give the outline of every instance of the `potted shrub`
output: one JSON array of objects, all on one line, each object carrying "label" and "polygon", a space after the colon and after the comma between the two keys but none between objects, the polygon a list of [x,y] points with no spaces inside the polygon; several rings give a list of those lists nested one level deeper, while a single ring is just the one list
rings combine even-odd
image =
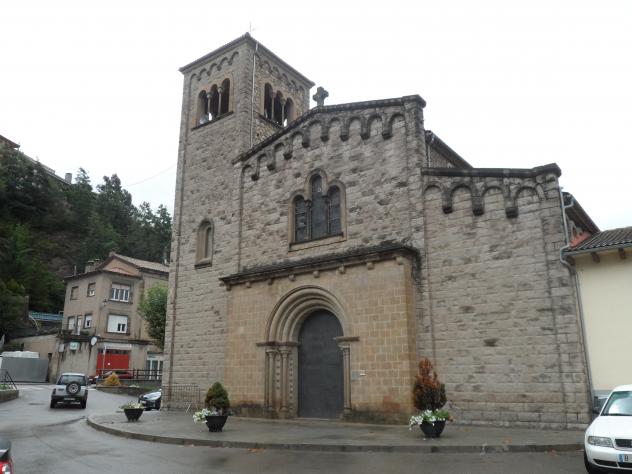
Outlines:
[{"label": "potted shrub", "polygon": [[125,414],[128,421],[138,421],[144,410],[144,408],[142,404],[135,402],[130,402],[121,406]]},{"label": "potted shrub", "polygon": [[439,380],[430,360],[426,358],[422,358],[419,363],[418,373],[414,384],[413,391],[414,404],[416,408],[420,410],[420,414],[411,417],[409,423],[409,429],[418,424],[427,438],[439,438],[445,426],[446,421],[451,420],[449,412],[442,409],[446,402],[445,386]]},{"label": "potted shrub", "polygon": [[193,418],[195,423],[205,421],[210,432],[217,432],[221,431],[226,422],[229,415],[230,404],[227,392],[220,382],[215,382],[209,389],[205,398],[205,407],[204,409],[194,413]]}]

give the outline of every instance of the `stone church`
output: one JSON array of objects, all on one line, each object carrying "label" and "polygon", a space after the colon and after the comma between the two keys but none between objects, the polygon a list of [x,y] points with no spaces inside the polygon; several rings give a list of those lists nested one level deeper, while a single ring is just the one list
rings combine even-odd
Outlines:
[{"label": "stone church", "polygon": [[325,106],[326,91],[320,87],[314,96],[317,106],[310,108],[310,90],[315,84],[248,34],[181,68],[184,79],[166,332],[164,388],[166,406],[178,387],[195,383],[204,390],[216,380],[226,385],[235,412],[246,416],[323,418],[404,423],[414,411],[411,392],[419,358],[430,357],[446,387],[450,410],[462,423],[575,428],[588,422],[590,396],[575,292],[569,272],[560,261],[560,250],[566,246],[568,224],[587,232],[596,230],[586,213],[577,211],[565,221],[559,167],[553,163],[529,169],[475,168],[423,125],[426,102],[418,95]]}]

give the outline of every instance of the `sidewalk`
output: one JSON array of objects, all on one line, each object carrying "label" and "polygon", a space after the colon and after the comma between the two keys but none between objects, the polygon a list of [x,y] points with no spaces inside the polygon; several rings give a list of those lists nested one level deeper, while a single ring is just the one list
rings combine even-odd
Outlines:
[{"label": "sidewalk", "polygon": [[440,439],[424,439],[419,427],[410,431],[407,426],[387,425],[374,425],[315,420],[270,420],[236,417],[229,417],[222,433],[210,433],[204,423],[194,424],[191,413],[150,411],[144,413],[138,422],[127,422],[122,412],[111,414],[92,414],[86,422],[94,428],[111,434],[134,439],[166,443],[219,447],[351,452],[391,452],[428,453],[433,452],[452,453],[506,452],[563,451],[579,450],[583,448],[583,431],[566,431],[468,426],[448,423]]}]

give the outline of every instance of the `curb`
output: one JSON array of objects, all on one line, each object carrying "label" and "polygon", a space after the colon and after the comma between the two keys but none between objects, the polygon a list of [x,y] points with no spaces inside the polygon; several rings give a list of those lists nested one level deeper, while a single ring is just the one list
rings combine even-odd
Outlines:
[{"label": "curb", "polygon": [[336,452],[372,452],[395,453],[496,453],[519,452],[544,452],[555,451],[559,452],[576,451],[583,449],[583,443],[553,444],[513,444],[490,445],[485,443],[478,445],[371,445],[336,444],[293,443],[261,443],[245,441],[228,441],[180,437],[162,436],[131,432],[97,423],[89,416],[86,421],[88,425],[97,430],[125,438],[169,444],[202,446],[224,448],[257,449],[303,451]]},{"label": "curb", "polygon": [[1,390],[0,393],[0,403],[5,402],[19,398],[19,390],[11,389],[7,389],[9,390]]}]

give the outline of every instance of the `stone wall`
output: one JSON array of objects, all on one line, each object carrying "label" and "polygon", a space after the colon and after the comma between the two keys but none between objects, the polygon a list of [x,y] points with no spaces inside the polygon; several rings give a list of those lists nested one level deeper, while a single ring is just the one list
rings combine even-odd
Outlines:
[{"label": "stone wall", "polygon": [[[229,293],[229,318],[227,338],[225,382],[230,391],[232,404],[236,410],[248,409],[247,414],[262,414],[264,401],[265,344],[271,320],[280,303],[291,295],[304,289],[315,288],[327,295],[339,305],[338,317],[341,321],[345,337],[350,339],[351,380],[350,385],[354,420],[406,423],[408,413],[412,411],[411,382],[416,366],[416,355],[414,335],[414,306],[412,274],[416,262],[412,258],[393,257],[380,261],[358,262],[316,270],[304,268],[304,272],[238,284],[231,287]],[[289,411],[292,417],[297,415],[296,346],[290,355]],[[275,375],[272,381],[276,395],[272,404],[277,414],[281,407],[280,357],[276,357]],[[292,324],[284,319],[282,324]]]},{"label": "stone wall", "polygon": [[[401,420],[412,412],[410,393],[417,357],[431,356],[447,386],[449,398],[460,422],[557,427],[581,426],[588,417],[587,389],[573,294],[568,273],[559,261],[559,249],[564,245],[556,166],[522,170],[475,170],[441,141],[428,144],[423,126],[423,99],[416,96],[311,109],[283,130],[276,131],[252,110],[252,62],[255,47],[248,40],[190,67],[185,74],[170,273],[166,340],[165,383],[197,383],[204,389],[216,380],[224,381],[237,407],[261,412],[268,396],[266,351],[265,326],[286,294],[306,285],[333,294],[345,305],[338,316],[351,320],[350,336],[360,338],[351,345],[351,368],[358,376],[351,382],[353,411],[366,419]],[[292,197],[305,190],[313,173],[321,174],[326,187],[334,183],[342,189],[342,234],[311,242],[292,243]],[[383,261],[371,269],[358,265],[342,276],[334,269],[294,273],[249,281],[244,275],[255,275],[266,267],[298,265],[303,262],[387,243],[403,244],[421,255],[419,266]],[[230,113],[200,127],[190,124],[198,87],[228,73],[233,79],[234,101]],[[212,259],[198,261],[197,232],[204,219],[213,224]],[[265,69],[255,74],[255,104],[260,104]],[[261,142],[253,141],[252,132],[259,133]],[[391,326],[399,328],[399,334],[388,332]],[[278,391],[279,379],[270,381]]]},{"label": "stone wall", "polygon": [[456,415],[461,422],[559,427],[579,427],[588,422],[586,379],[582,356],[573,289],[568,272],[559,261],[559,249],[565,245],[557,179],[553,169],[536,170],[530,176],[511,177],[511,169],[504,176],[427,176],[424,203],[425,216],[428,222],[425,247],[423,295],[426,305],[418,330],[418,344],[423,354],[434,357]]}]

